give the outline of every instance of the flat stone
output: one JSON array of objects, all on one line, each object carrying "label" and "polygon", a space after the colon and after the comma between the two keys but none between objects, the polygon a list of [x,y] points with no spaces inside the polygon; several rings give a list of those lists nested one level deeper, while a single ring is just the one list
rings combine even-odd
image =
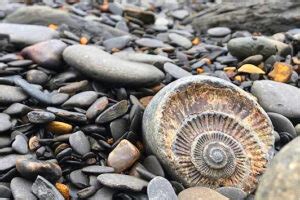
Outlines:
[{"label": "flat stone", "polygon": [[74,151],[81,155],[83,155],[89,152],[90,152],[91,148],[88,139],[82,131],[78,131],[74,133],[69,137],[69,142],[71,146]]},{"label": "flat stone", "polygon": [[58,91],[61,92],[71,94],[78,93],[76,92],[81,91],[83,90],[87,87],[89,82],[86,80],[82,80],[84,81],[73,82],[59,88]]},{"label": "flat stone", "polygon": [[110,107],[104,111],[97,117],[95,122],[100,124],[103,123],[109,122],[125,114],[128,110],[128,102],[127,100],[123,100],[119,102]]},{"label": "flat stone", "polygon": [[116,191],[110,188],[106,187],[103,187],[101,188],[92,196],[87,199],[90,200],[111,200],[113,199],[113,195]]},{"label": "flat stone", "polygon": [[115,120],[110,123],[110,128],[111,134],[114,140],[116,141],[124,135],[128,129],[128,120],[121,118]]},{"label": "flat stone", "polygon": [[32,192],[41,200],[63,200],[65,199],[61,194],[55,187],[54,185],[53,185],[48,181],[44,178],[40,176],[38,176],[32,186]]},{"label": "flat stone", "polygon": [[256,55],[258,54],[262,55],[265,59],[272,55],[278,54],[282,56],[285,56],[290,54],[291,53],[291,49],[287,44],[274,40],[264,37],[240,37],[242,38],[237,38],[231,39],[228,43],[228,49],[231,54],[232,55],[240,59],[244,59],[250,56]]},{"label": "flat stone", "polygon": [[10,117],[9,115],[4,113],[0,113],[0,133],[7,131],[10,129],[11,129],[12,125],[11,120],[10,122]]},{"label": "flat stone", "polygon": [[32,182],[29,181],[23,178],[19,177],[16,177],[12,179],[10,185],[13,197],[17,200],[37,200],[36,196],[31,192]]},{"label": "flat stone", "polygon": [[186,10],[177,10],[172,12],[171,11],[171,15],[175,18],[181,20],[182,20],[189,16],[189,12]]},{"label": "flat stone", "polygon": [[105,186],[116,189],[132,191],[137,192],[143,191],[142,190],[147,187],[148,184],[149,183],[139,178],[132,176],[120,174],[116,174],[108,173],[106,174],[102,174],[97,177],[98,181]]},{"label": "flat stone", "polygon": [[114,168],[106,166],[92,165],[90,166],[89,166],[82,168],[82,172],[88,174],[92,174],[97,175],[105,173],[113,173],[115,171]]},{"label": "flat stone", "polygon": [[54,70],[58,70],[61,69],[62,61],[62,55],[63,51],[67,46],[65,43],[59,40],[49,40],[47,41],[41,42],[28,47],[24,48],[21,53],[24,57],[29,58],[35,62],[37,64],[43,67]]},{"label": "flat stone", "polygon": [[7,134],[2,134],[4,135],[0,135],[0,148],[2,148],[10,146],[11,142],[11,139],[9,135]]},{"label": "flat stone", "polygon": [[287,132],[296,137],[297,135],[296,131],[292,123],[289,119],[282,115],[277,113],[267,112],[269,113],[267,113],[271,120],[274,127],[274,130],[278,132],[278,133],[283,132]]},{"label": "flat stone", "polygon": [[85,188],[89,186],[88,176],[86,175],[79,169],[80,170],[75,170],[70,173],[70,180],[74,185],[80,189],[81,189]]},{"label": "flat stone", "polygon": [[8,170],[14,167],[15,167],[16,163],[16,161],[20,158],[26,158],[26,156],[24,156],[16,154],[11,154],[7,155],[0,155],[0,164],[1,162],[0,168],[0,172]]},{"label": "flat stone", "polygon": [[36,123],[38,124],[43,123],[47,123],[55,120],[55,115],[53,113],[45,111],[41,111],[37,110],[36,111],[32,111],[27,114],[27,116],[30,122],[32,123]]},{"label": "flat stone", "polygon": [[284,199],[293,200],[299,200],[299,185],[298,185],[300,178],[300,173],[299,175],[300,167],[300,137],[296,137],[296,138],[282,148],[279,152],[273,159],[270,166],[267,169],[260,180],[255,196],[255,200],[280,200]]},{"label": "flat stone", "polygon": [[26,137],[23,135],[18,135],[15,138],[15,140],[12,144],[12,146],[13,150],[20,154],[27,154],[28,152],[28,146]]},{"label": "flat stone", "polygon": [[108,98],[104,96],[105,97],[102,97],[96,100],[88,109],[86,113],[86,115],[88,119],[93,119],[97,117],[108,105],[109,103]]},{"label": "flat stone", "polygon": [[124,35],[126,36],[122,36],[108,39],[104,41],[103,42],[103,46],[107,49],[105,50],[112,51],[112,49],[117,49],[121,50],[126,47],[128,43],[132,40],[131,36],[130,36]]},{"label": "flat stone", "polygon": [[0,185],[0,198],[6,198],[10,199],[12,195],[11,191],[9,187],[4,185]]},{"label": "flat stone", "polygon": [[259,103],[266,111],[278,113],[286,117],[291,118],[300,118],[300,89],[290,85],[283,83],[267,80],[261,80],[259,81],[254,81],[253,85],[251,89],[251,93],[258,98]]},{"label": "flat stone", "polygon": [[215,37],[223,37],[231,33],[231,30],[229,28],[225,27],[213,27],[215,28],[211,28],[207,30],[207,34],[210,36]]},{"label": "flat stone", "polygon": [[135,43],[139,45],[139,46],[153,48],[160,48],[165,46],[165,44],[161,41],[156,39],[148,38],[142,38],[135,40]]},{"label": "flat stone", "polygon": [[69,111],[53,107],[47,107],[47,111],[54,113],[55,115],[65,119],[68,120],[76,122],[85,122],[87,121],[87,117],[84,114],[76,112]]},{"label": "flat stone", "polygon": [[142,53],[131,52],[121,51],[123,52],[119,52],[112,54],[114,55],[122,59],[123,59],[136,62],[146,63],[151,64],[160,63],[173,62],[172,60],[167,57],[159,55],[155,55]]},{"label": "flat stone", "polygon": [[177,79],[184,77],[193,75],[189,72],[185,70],[174,64],[168,62],[164,64],[164,71],[168,73],[173,77],[176,79]]},{"label": "flat stone", "polygon": [[8,104],[12,103],[19,102],[26,100],[28,96],[27,95],[21,88],[7,85],[0,85],[0,103],[3,104]]},{"label": "flat stone", "polygon": [[8,63],[7,62],[8,66],[13,67],[24,67],[24,68],[29,66],[33,64],[33,62],[34,61],[30,60],[23,59],[21,60],[12,61]]},{"label": "flat stone", "polygon": [[153,12],[142,10],[144,9],[133,7],[135,8],[128,7],[124,9],[124,15],[127,16],[136,18],[142,21],[143,23],[148,24],[153,24],[155,21],[155,16]]},{"label": "flat stone", "polygon": [[177,196],[170,182],[166,179],[158,176],[158,177],[153,178],[149,183],[147,187],[147,193],[149,200],[163,199],[164,200],[176,200],[177,198]]},{"label": "flat stone", "polygon": [[60,35],[55,31],[49,28],[44,26],[32,25],[19,24],[1,23],[0,26],[0,34],[8,34],[10,37],[10,41],[20,47],[22,47],[34,44],[40,42],[56,38]]},{"label": "flat stone", "polygon": [[140,153],[138,149],[131,143],[128,140],[124,139],[115,147],[115,149],[108,154],[107,165],[114,168],[116,172],[118,172],[119,173],[124,171],[130,167],[139,159],[140,155]]},{"label": "flat stone", "polygon": [[104,51],[94,46],[74,45],[73,46],[67,47],[63,53],[64,60],[71,66],[75,68],[87,76],[96,80],[115,84],[126,85],[135,85],[139,84],[146,85],[151,85],[155,84],[159,82],[164,78],[164,74],[160,70],[155,67],[151,65],[132,62],[123,60]]},{"label": "flat stone", "polygon": [[263,60],[263,56],[261,55],[252,55],[254,56],[250,56],[244,59],[240,64],[241,67],[243,64],[248,64],[259,65]]},{"label": "flat stone", "polygon": [[19,173],[24,177],[30,180],[35,180],[39,174],[41,176],[52,182],[56,182],[62,175],[62,171],[59,165],[52,162],[46,161],[42,161],[33,159],[29,159],[19,158],[16,162],[16,167]]},{"label": "flat stone", "polygon": [[3,111],[3,113],[5,113],[9,115],[24,115],[31,111],[32,109],[26,105],[24,104],[18,103],[14,103],[12,104]]},{"label": "flat stone", "polygon": [[174,43],[179,46],[184,47],[182,48],[188,49],[192,47],[192,42],[187,38],[181,35],[174,33],[170,33],[169,35],[169,39],[170,39],[172,43]]},{"label": "flat stone", "polygon": [[30,83],[34,84],[43,85],[48,81],[48,75],[44,72],[40,70],[38,70],[32,69],[34,70],[29,70],[26,75],[26,80]]},{"label": "flat stone", "polygon": [[178,198],[178,200],[187,200],[185,199],[194,200],[228,200],[230,199],[226,197],[212,189],[204,187],[192,187],[187,189],[186,189],[179,193]]},{"label": "flat stone", "polygon": [[143,162],[143,166],[150,172],[158,176],[164,177],[165,175],[162,165],[161,165],[156,156],[152,155],[150,155],[145,158]]},{"label": "flat stone", "polygon": [[90,106],[97,98],[98,95],[97,94],[95,91],[87,91],[83,92],[76,94],[70,98],[64,103],[63,102],[62,107],[66,108],[79,107],[83,108],[86,107]]},{"label": "flat stone", "polygon": [[231,199],[234,200],[242,200],[246,199],[247,195],[247,193],[246,193],[242,190],[238,188],[232,187],[220,187],[222,188],[217,188],[216,191],[225,196],[231,200]]}]

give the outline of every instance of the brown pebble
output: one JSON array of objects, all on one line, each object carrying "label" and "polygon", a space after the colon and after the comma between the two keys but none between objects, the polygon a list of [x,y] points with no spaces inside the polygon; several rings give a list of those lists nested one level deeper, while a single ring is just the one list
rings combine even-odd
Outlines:
[{"label": "brown pebble", "polygon": [[36,136],[34,136],[29,139],[29,143],[28,143],[30,151],[34,151],[40,147],[40,142],[39,144],[38,137]]},{"label": "brown pebble", "polygon": [[212,189],[204,187],[192,187],[187,189],[186,189],[179,193],[178,198],[178,200],[216,200],[229,200],[228,198],[224,196]]},{"label": "brown pebble", "polygon": [[47,130],[55,134],[66,134],[71,133],[73,128],[72,129],[72,125],[62,122],[57,121],[53,121],[49,123],[48,122],[47,129]]},{"label": "brown pebble", "polygon": [[145,107],[147,107],[147,106],[150,102],[153,97],[154,96],[145,96],[147,97],[143,97],[139,100],[141,104]]}]

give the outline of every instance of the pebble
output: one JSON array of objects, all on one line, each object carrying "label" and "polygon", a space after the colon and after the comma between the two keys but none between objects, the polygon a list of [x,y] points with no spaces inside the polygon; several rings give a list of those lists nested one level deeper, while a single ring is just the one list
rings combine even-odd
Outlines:
[{"label": "pebble", "polygon": [[240,59],[244,59],[250,56],[256,55],[258,54],[262,55],[265,59],[272,55],[274,55],[278,53],[280,55],[285,56],[291,53],[291,49],[287,44],[260,36],[262,37],[244,37],[231,39],[228,43],[228,49],[230,53]]},{"label": "pebble", "polygon": [[14,103],[12,104],[2,112],[5,113],[9,115],[16,116],[22,116],[26,114],[31,111],[32,111],[32,109],[26,105],[19,103]]},{"label": "pebble", "polygon": [[263,70],[256,66],[251,64],[245,64],[241,66],[238,70],[238,72],[242,73],[255,74],[265,74],[265,72]]},{"label": "pebble", "polygon": [[27,154],[28,152],[27,138],[23,135],[18,135],[15,137],[15,141],[12,144],[12,146],[13,150],[20,154]]},{"label": "pebble", "polygon": [[273,70],[267,75],[273,80],[279,82],[287,83],[290,79],[292,75],[293,71],[293,68],[289,64],[281,62],[275,62],[273,66]]},{"label": "pebble", "polygon": [[68,46],[65,43],[59,40],[49,40],[47,41],[41,42],[25,48],[21,51],[22,56],[26,58],[30,58],[32,60],[37,64],[48,69],[56,70],[60,70],[61,69],[62,61],[62,54],[63,50]]},{"label": "pebble", "polygon": [[16,161],[19,159],[29,157],[28,155],[24,156],[16,154],[10,154],[8,155],[0,155],[0,161],[1,165],[0,166],[0,172],[2,172],[10,169],[16,166]]},{"label": "pebble", "polygon": [[47,27],[35,25],[15,24],[5,23],[1,23],[0,26],[0,34],[8,34],[10,38],[10,41],[20,47],[28,46],[34,44],[44,41],[56,38],[59,36],[57,32]]},{"label": "pebble", "polygon": [[138,149],[131,143],[128,140],[124,139],[115,147],[115,148],[108,156],[107,162],[108,166],[112,167],[116,170],[115,171],[119,173],[124,171],[129,168],[139,159],[140,155],[140,153]]},{"label": "pebble", "polygon": [[295,129],[292,123],[289,119],[282,115],[277,113],[269,112],[267,113],[271,120],[274,127],[274,130],[280,133],[281,132],[287,132],[291,134],[295,137],[297,136],[296,130]]},{"label": "pebble", "polygon": [[139,192],[146,188],[148,184],[148,182],[136,177],[122,174],[118,174],[106,173],[107,174],[102,174],[97,177],[97,179],[99,182],[105,186],[112,188],[123,190],[126,190],[135,192]]},{"label": "pebble", "polygon": [[58,121],[53,121],[47,124],[47,130],[55,134],[66,134],[71,133],[73,129],[72,125],[62,122]]},{"label": "pebble", "polygon": [[11,121],[10,116],[4,113],[0,113],[0,133],[8,131],[10,128],[11,130],[12,125]]},{"label": "pebble", "polygon": [[136,7],[134,8],[128,8],[124,9],[124,15],[127,16],[136,18],[142,21],[143,23],[148,24],[153,24],[155,22],[155,18],[154,13],[153,13],[149,11],[144,11],[144,10],[140,8],[136,8]]},{"label": "pebble", "polygon": [[167,200],[176,200],[177,198],[177,196],[170,182],[166,179],[158,176],[158,177],[153,178],[149,183],[147,187],[147,193],[149,200],[154,200],[158,199]]},{"label": "pebble", "polygon": [[32,69],[34,70],[29,70],[26,75],[26,80],[30,83],[34,84],[43,85],[48,81],[48,76],[45,72],[38,70],[36,70]]},{"label": "pebble", "polygon": [[231,33],[231,30],[229,28],[225,27],[213,27],[215,28],[211,28],[207,30],[207,34],[212,37],[224,37]]},{"label": "pebble", "polygon": [[212,189],[204,187],[192,187],[187,189],[186,189],[179,193],[178,198],[180,200],[187,200],[185,199],[194,200],[228,200],[230,199],[226,197]]},{"label": "pebble", "polygon": [[258,98],[259,103],[266,111],[278,113],[288,118],[300,118],[300,105],[299,101],[300,97],[300,92],[299,88],[283,83],[267,80],[261,80],[259,81],[254,81],[253,85],[251,89],[251,93]]},{"label": "pebble", "polygon": [[111,55],[96,47],[90,46],[76,45],[72,45],[74,46],[67,47],[63,53],[64,60],[70,65],[89,77],[101,81],[115,84],[128,85],[142,84],[145,85],[152,85],[157,83],[163,79],[164,75],[160,70],[151,65],[132,62],[120,59],[118,57]]},{"label": "pebble", "polygon": [[47,111],[54,113],[55,115],[62,118],[70,121],[79,122],[85,122],[87,121],[87,117],[83,114],[82,113],[74,112],[66,110],[53,107],[47,107]]},{"label": "pebble", "polygon": [[257,193],[256,191],[255,198],[257,200],[263,200],[267,199],[278,200],[284,199],[297,200],[299,197],[298,183],[300,178],[299,170],[300,172],[300,159],[299,155],[300,151],[300,137],[297,137],[285,146],[283,148],[273,159],[270,167],[266,171],[262,177],[258,186]]},{"label": "pebble", "polygon": [[55,115],[53,113],[45,111],[41,111],[35,110],[37,111],[32,111],[27,114],[27,116],[30,122],[39,124],[43,123],[47,123],[55,120]]},{"label": "pebble", "polygon": [[170,38],[171,42],[186,49],[188,49],[192,47],[192,42],[187,38],[181,35],[174,33],[170,33],[169,36],[169,40]]},{"label": "pebble", "polygon": [[135,40],[135,43],[139,45],[139,46],[153,48],[160,48],[165,46],[165,44],[161,41],[156,39],[146,38],[143,38]]},{"label": "pebble", "polygon": [[175,10],[177,11],[173,11],[171,14],[173,17],[179,20],[182,20],[189,16],[189,12],[186,10]]},{"label": "pebble", "polygon": [[263,60],[263,56],[261,55],[252,55],[254,56],[250,56],[244,59],[240,64],[242,66],[244,64],[248,64],[257,65],[261,64],[261,63]]},{"label": "pebble", "polygon": [[37,197],[31,192],[31,188],[33,183],[23,178],[19,177],[14,177],[11,181],[10,186],[14,199],[23,200],[37,200]]},{"label": "pebble", "polygon": [[172,63],[167,62],[167,63],[164,64],[164,71],[168,73],[173,77],[176,79],[177,79],[184,77],[193,75],[189,72],[183,69]]},{"label": "pebble", "polygon": [[84,90],[88,85],[89,82],[86,80],[82,80],[84,81],[73,82],[59,88],[58,91],[59,92],[64,93],[73,94],[80,91]]},{"label": "pebble", "polygon": [[78,131],[70,135],[69,140],[69,142],[73,150],[79,154],[83,156],[84,155],[89,152],[90,152],[91,148],[88,139],[82,131]]},{"label": "pebble", "polygon": [[118,118],[120,119],[113,120],[110,124],[110,128],[111,134],[114,140],[116,141],[123,136],[128,129],[128,122],[127,120],[123,118]]},{"label": "pebble", "polygon": [[96,100],[88,109],[86,113],[87,118],[91,120],[92,119],[96,118],[100,113],[106,109],[109,103],[108,98],[104,96],[105,97],[102,97]]},{"label": "pebble", "polygon": [[122,51],[112,54],[114,55],[122,59],[123,59],[136,62],[146,63],[151,64],[160,63],[173,62],[172,60],[167,57],[160,55],[155,55],[142,53],[130,52]]},{"label": "pebble", "polygon": [[128,102],[127,100],[123,100],[119,102],[110,107],[103,112],[97,117],[95,122],[100,124],[103,123],[109,122],[125,114],[128,110]]},{"label": "pebble", "polygon": [[19,158],[16,162],[16,167],[19,173],[24,177],[30,180],[34,180],[36,179],[38,175],[42,176],[51,182],[55,182],[56,181],[62,176],[62,172],[60,166],[50,161],[42,161],[33,159],[29,159]]},{"label": "pebble", "polygon": [[34,182],[32,186],[32,192],[41,200],[64,200],[64,198],[61,194],[55,187],[55,186],[51,184],[51,183],[41,176],[38,176],[36,180]]},{"label": "pebble", "polygon": [[78,107],[82,108],[90,106],[97,98],[97,93],[93,91],[86,91],[76,94],[68,99],[67,101],[62,104],[62,107],[67,108]]},{"label": "pebble", "polygon": [[88,174],[92,174],[97,175],[105,173],[113,173],[115,171],[114,168],[106,166],[92,165],[90,166],[89,166],[82,168],[82,172]]},{"label": "pebble", "polygon": [[99,189],[94,195],[87,199],[90,200],[109,200],[113,199],[113,196],[115,192],[116,191],[112,189],[107,187],[103,187]]},{"label": "pebble", "polygon": [[158,160],[156,156],[152,155],[150,155],[146,157],[143,162],[143,166],[150,172],[158,176],[165,177],[164,169],[163,168]]},{"label": "pebble", "polygon": [[81,189],[85,188],[89,186],[88,176],[86,175],[79,169],[80,170],[75,170],[70,173],[70,180],[77,188]]},{"label": "pebble", "polygon": [[104,41],[103,40],[103,45],[106,49],[108,51],[112,51],[114,49],[123,50],[121,49],[125,48],[132,39],[131,36],[126,35],[124,36],[117,37],[109,39],[108,39]]},{"label": "pebble", "polygon": [[246,199],[247,195],[247,193],[246,193],[242,190],[238,188],[232,187],[220,187],[222,188],[217,188],[216,191],[223,195],[231,200],[242,200]]},{"label": "pebble", "polygon": [[0,198],[6,198],[10,199],[12,195],[10,188],[8,186],[2,185],[0,183]]},{"label": "pebble", "polygon": [[0,103],[3,104],[7,104],[19,102],[26,100],[28,96],[24,92],[21,88],[7,85],[0,85]]}]

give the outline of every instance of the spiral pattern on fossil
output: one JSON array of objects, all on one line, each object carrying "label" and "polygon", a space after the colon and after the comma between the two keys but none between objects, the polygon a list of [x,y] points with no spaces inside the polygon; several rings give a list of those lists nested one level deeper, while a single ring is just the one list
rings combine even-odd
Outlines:
[{"label": "spiral pattern on fossil", "polygon": [[188,186],[207,186],[213,188],[224,186],[232,186],[241,188],[245,191],[253,191],[256,187],[258,177],[264,170],[270,156],[269,152],[274,143],[273,128],[268,116],[249,94],[230,83],[221,80],[216,78],[196,76],[182,79],[174,82],[163,89],[151,102],[145,112],[143,125],[145,141],[153,153],[157,155],[166,168],[174,177]]}]

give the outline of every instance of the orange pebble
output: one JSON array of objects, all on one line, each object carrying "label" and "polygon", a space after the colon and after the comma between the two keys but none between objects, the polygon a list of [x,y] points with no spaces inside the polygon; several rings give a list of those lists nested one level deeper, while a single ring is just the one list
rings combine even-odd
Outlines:
[{"label": "orange pebble", "polygon": [[211,60],[207,58],[203,58],[202,60],[206,62],[208,65],[213,63],[211,61]]},{"label": "orange pebble", "polygon": [[196,74],[200,74],[204,72],[204,69],[202,68],[197,68],[196,72],[198,73]]},{"label": "orange pebble", "polygon": [[48,25],[49,28],[53,30],[57,30],[58,28],[58,26],[54,24],[52,24]]},{"label": "orange pebble", "polygon": [[114,139],[113,138],[109,138],[107,141],[108,144],[112,145],[114,143]]},{"label": "orange pebble", "polygon": [[199,38],[197,37],[193,39],[192,42],[193,45],[197,45],[201,42]]},{"label": "orange pebble", "polygon": [[267,75],[271,78],[271,79],[278,82],[282,82],[284,83],[288,82],[291,76],[292,76],[293,70],[292,66],[289,65],[289,64],[281,62],[276,62],[273,67],[275,68]]},{"label": "orange pebble", "polygon": [[88,39],[85,37],[81,37],[80,40],[80,44],[85,45],[88,43]]},{"label": "orange pebble", "polygon": [[60,192],[65,199],[66,200],[70,200],[70,192],[68,186],[67,186],[64,184],[60,183],[56,183],[55,185],[56,189]]}]

